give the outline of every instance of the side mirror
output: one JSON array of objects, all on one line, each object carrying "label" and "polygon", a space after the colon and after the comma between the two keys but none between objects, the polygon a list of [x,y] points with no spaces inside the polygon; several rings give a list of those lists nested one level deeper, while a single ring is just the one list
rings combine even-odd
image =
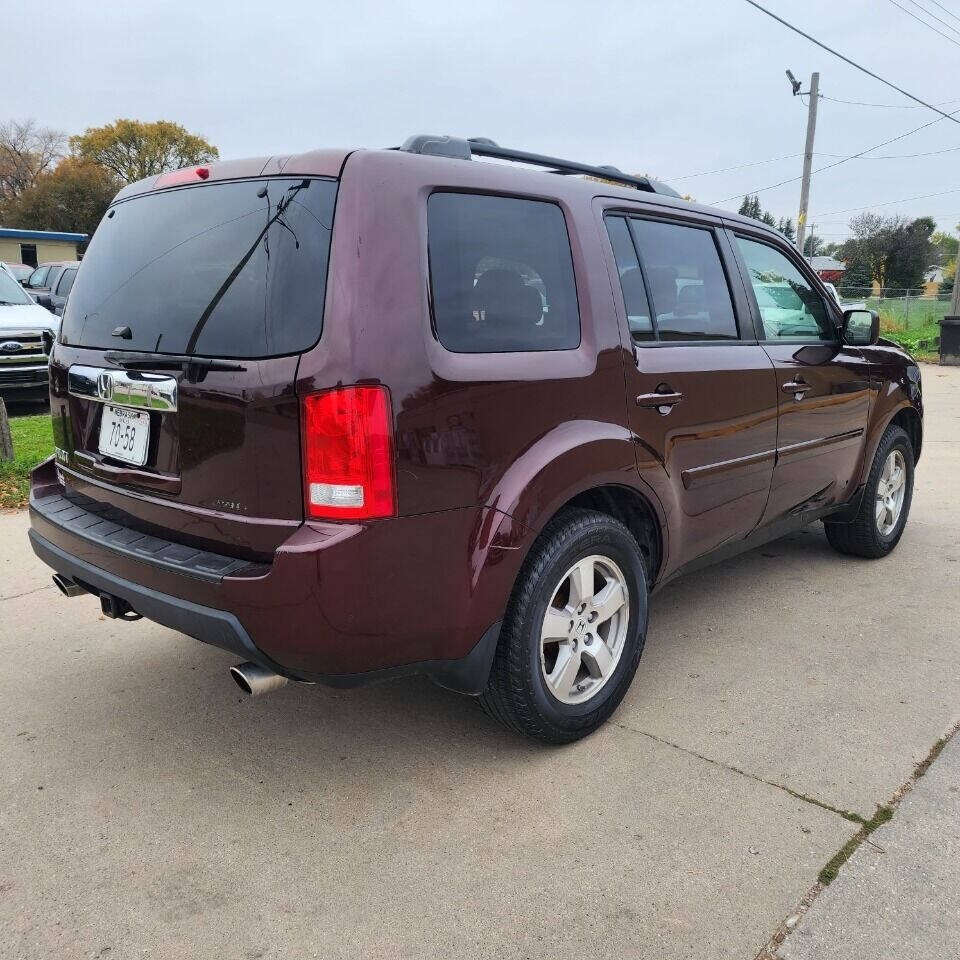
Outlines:
[{"label": "side mirror", "polygon": [[875,344],[879,337],[879,317],[877,311],[864,309],[850,309],[843,312],[843,339],[846,344],[854,346],[867,346]]}]

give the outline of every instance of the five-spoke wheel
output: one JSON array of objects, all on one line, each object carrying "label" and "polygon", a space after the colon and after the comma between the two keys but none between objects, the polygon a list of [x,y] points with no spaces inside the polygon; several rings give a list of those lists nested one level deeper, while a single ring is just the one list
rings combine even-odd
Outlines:
[{"label": "five-spoke wheel", "polygon": [[615,670],[621,656],[629,622],[629,595],[625,578],[619,566],[610,557],[591,555],[578,561],[561,578],[544,615],[540,638],[540,659],[543,675],[553,696],[565,703],[581,703],[596,695]]}]

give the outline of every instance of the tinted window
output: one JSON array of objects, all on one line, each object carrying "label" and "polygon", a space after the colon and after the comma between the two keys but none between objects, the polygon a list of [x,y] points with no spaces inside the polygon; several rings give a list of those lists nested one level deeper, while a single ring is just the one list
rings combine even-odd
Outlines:
[{"label": "tinted window", "polygon": [[72,287],[77,271],[76,269],[70,269],[64,271],[57,286],[56,295],[66,297],[69,293]]},{"label": "tinted window", "polygon": [[[61,335],[64,344],[231,358],[262,357],[302,352],[312,346],[320,336],[336,182],[323,180],[290,178],[217,183],[152,193],[115,205],[98,227],[81,266],[65,312]],[[110,335],[117,326],[130,326],[132,339],[119,342]]]},{"label": "tinted window", "polygon": [[570,349],[580,345],[580,325],[570,246],[564,217],[559,207],[550,203],[492,196],[436,193],[428,201],[428,237],[434,321],[437,337],[448,350],[459,352],[503,352]]},{"label": "tinted window", "polygon": [[655,339],[650,314],[649,303],[638,259],[626,220],[622,217],[609,217],[606,223],[618,269],[628,323],[632,337],[636,342]]},{"label": "tinted window", "polygon": [[741,237],[736,238],[750,277],[763,325],[765,338],[770,340],[819,341],[835,341],[837,335],[822,300],[802,273],[786,256],[770,246]]},{"label": "tinted window", "polygon": [[644,268],[654,310],[657,337],[661,340],[737,339],[738,333],[730,293],[713,234],[709,230],[656,221],[631,218],[629,222]]}]

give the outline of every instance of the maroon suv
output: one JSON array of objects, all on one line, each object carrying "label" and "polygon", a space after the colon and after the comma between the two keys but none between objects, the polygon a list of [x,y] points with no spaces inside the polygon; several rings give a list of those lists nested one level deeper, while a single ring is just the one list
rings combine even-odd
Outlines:
[{"label": "maroon suv", "polygon": [[794,248],[759,222],[684,201],[655,181],[498,147],[490,141],[415,136],[398,150],[320,151],[190,168],[131,184],[118,195],[93,238],[73,286],[51,362],[51,402],[56,452],[32,477],[30,539],[65,595],[95,594],[110,617],[146,617],[243,657],[233,675],[252,694],[295,680],[344,685],[413,672],[479,698],[489,713],[518,731],[555,743],[580,738],[611,715],[630,683],[644,647],[649,591],[695,566],[729,556],[819,519],[837,550],[880,558],[895,548],[906,522],[922,435],[921,374],[906,352],[879,338],[875,313],[841,310]]}]

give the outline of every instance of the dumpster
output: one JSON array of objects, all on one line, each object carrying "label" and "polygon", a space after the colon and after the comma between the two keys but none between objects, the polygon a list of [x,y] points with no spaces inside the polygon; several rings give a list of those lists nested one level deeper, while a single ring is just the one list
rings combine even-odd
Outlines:
[{"label": "dumpster", "polygon": [[960,366],[960,316],[953,316],[949,315],[943,317],[940,322],[941,331],[940,342],[940,364],[945,365],[955,365]]}]

